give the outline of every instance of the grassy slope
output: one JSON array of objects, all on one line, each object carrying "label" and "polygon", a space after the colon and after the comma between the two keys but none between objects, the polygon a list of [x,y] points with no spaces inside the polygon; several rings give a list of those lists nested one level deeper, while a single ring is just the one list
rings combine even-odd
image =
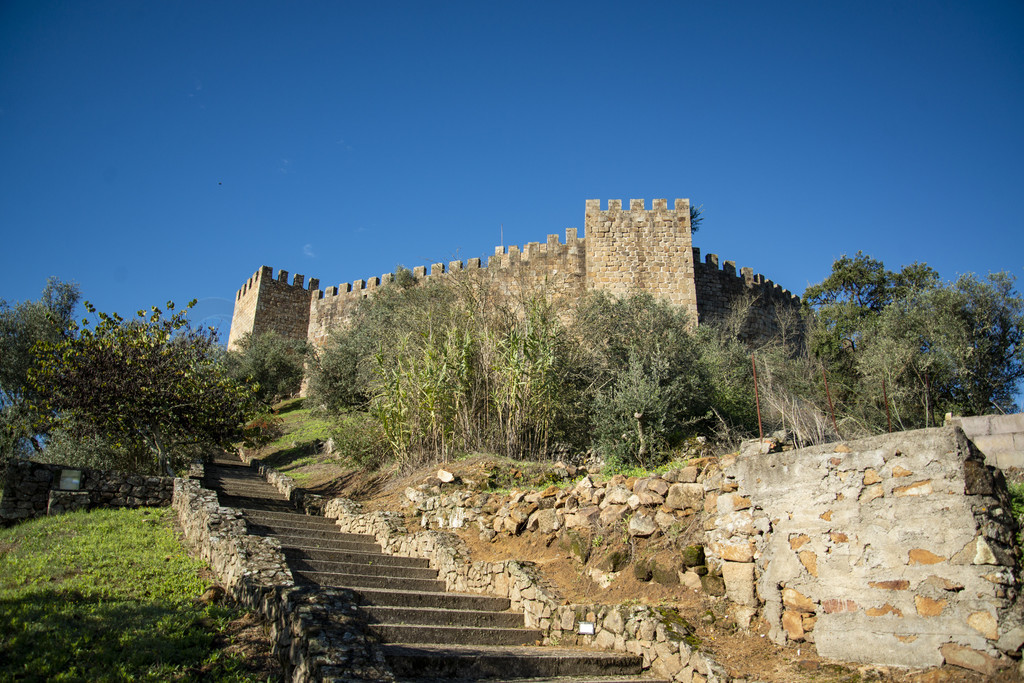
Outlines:
[{"label": "grassy slope", "polygon": [[178,680],[247,681],[242,662],[222,655],[214,639],[235,614],[231,609],[194,602],[208,584],[198,576],[203,564],[188,557],[171,530],[172,512],[167,509],[99,510],[31,520],[0,532],[0,680],[116,681],[131,680]]}]

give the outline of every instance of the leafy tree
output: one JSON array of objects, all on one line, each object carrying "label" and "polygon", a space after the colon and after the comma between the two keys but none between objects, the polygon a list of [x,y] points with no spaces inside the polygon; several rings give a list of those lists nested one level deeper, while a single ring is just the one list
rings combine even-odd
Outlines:
[{"label": "leafy tree", "polygon": [[0,460],[15,454],[28,455],[42,449],[42,443],[32,427],[38,420],[31,406],[38,396],[28,379],[29,372],[34,363],[33,346],[40,342],[54,342],[64,337],[79,299],[78,286],[50,277],[39,300],[12,304],[0,299],[0,405]]},{"label": "leafy tree", "polygon": [[272,331],[254,336],[249,332],[239,340],[239,351],[229,351],[225,359],[230,375],[237,380],[252,383],[257,397],[266,404],[270,405],[299,391],[305,373],[305,360],[309,352],[309,344],[305,341],[286,338]]},{"label": "leafy tree", "polygon": [[[197,448],[228,445],[240,436],[241,427],[255,412],[257,405],[253,389],[231,379],[222,365],[215,332],[211,330],[191,330],[182,310],[165,318],[162,311],[154,306],[149,314],[140,310],[135,319],[126,320],[115,314],[98,313],[98,322],[91,328],[87,319],[70,325],[68,333],[56,340],[40,342],[35,348],[38,365],[28,376],[39,397],[37,406],[47,431],[58,427],[79,437],[98,437],[120,453],[150,453],[149,462],[135,460],[133,470],[171,472],[184,467]],[[95,314],[95,309],[86,302],[87,311]],[[174,304],[168,301],[167,310],[173,312]]]},{"label": "leafy tree", "polygon": [[918,262],[893,273],[877,260],[858,252],[854,259],[845,256],[835,262],[829,278],[805,291],[805,300],[815,311],[811,349],[827,367],[838,412],[868,431],[882,430],[891,418],[897,428],[915,428],[935,423],[935,415],[949,411],[970,415],[1010,408],[1024,372],[1020,342],[1024,334],[1024,302],[1015,290],[1013,277],[1005,273],[991,274],[985,281],[969,274],[952,283],[943,283],[934,269]]}]

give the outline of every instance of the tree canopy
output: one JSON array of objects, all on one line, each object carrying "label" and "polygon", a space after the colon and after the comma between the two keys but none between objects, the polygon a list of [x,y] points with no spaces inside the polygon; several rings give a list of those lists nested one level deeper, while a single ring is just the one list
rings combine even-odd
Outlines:
[{"label": "tree canopy", "polygon": [[973,274],[962,275],[954,282],[942,282],[937,272],[925,264],[915,263],[894,272],[886,269],[882,262],[860,252],[855,257],[841,256],[824,282],[809,287],[803,296],[816,315],[810,346],[835,380],[839,399],[855,410],[860,420],[873,421],[885,414],[885,399],[899,426],[909,428],[936,424],[935,416],[948,412],[966,415],[1013,410],[1017,390],[1024,375],[1024,358],[1021,343],[1024,333],[1024,301],[1014,287],[1014,276],[1000,272],[981,278]]},{"label": "tree canopy", "polygon": [[27,378],[34,361],[33,347],[39,342],[56,342],[65,336],[80,297],[77,285],[50,277],[39,300],[12,304],[0,299],[0,410],[0,459],[16,455],[27,455],[41,450],[42,445],[32,426],[38,421],[32,406],[39,396]]},{"label": "tree canopy", "polygon": [[[168,318],[156,306],[127,321],[117,314],[97,313],[98,322],[70,323],[67,334],[38,342],[35,347],[36,365],[28,372],[43,432],[60,428],[80,438],[100,439],[114,449],[137,455],[134,470],[172,472],[185,466],[199,447],[227,446],[241,435],[241,427],[255,412],[257,405],[254,389],[229,377],[224,367],[214,331],[191,329],[183,311],[174,313],[174,303],[167,303]],[[88,312],[96,310],[86,302]]]}]

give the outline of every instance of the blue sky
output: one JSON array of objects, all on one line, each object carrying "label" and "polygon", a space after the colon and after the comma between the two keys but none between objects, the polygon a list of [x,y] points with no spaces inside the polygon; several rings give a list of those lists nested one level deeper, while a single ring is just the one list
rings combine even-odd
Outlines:
[{"label": "blue sky", "polygon": [[835,257],[863,250],[893,267],[924,260],[949,280],[962,272],[1024,271],[1024,2],[361,2],[65,2],[2,0],[0,15],[0,299],[36,299],[49,275],[76,282],[98,309],[126,313],[167,301],[201,300],[195,317],[208,323],[229,317],[235,290],[262,264],[319,278],[324,287],[431,262],[490,255],[497,244],[526,244],[583,224],[585,199],[684,197],[704,206],[706,218],[695,245],[759,272],[797,293],[826,276]]}]

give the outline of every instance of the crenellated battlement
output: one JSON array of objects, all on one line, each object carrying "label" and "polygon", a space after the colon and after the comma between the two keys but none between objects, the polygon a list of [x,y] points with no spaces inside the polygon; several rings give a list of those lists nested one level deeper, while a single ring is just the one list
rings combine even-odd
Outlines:
[{"label": "crenellated battlement", "polygon": [[[491,279],[506,294],[525,285],[541,287],[553,298],[576,299],[590,290],[603,290],[618,296],[640,291],[648,292],[688,311],[695,323],[706,322],[731,310],[741,300],[760,302],[760,312],[752,317],[752,333],[770,329],[775,304],[798,308],[800,299],[750,268],[737,269],[735,264],[710,253],[701,264],[700,250],[692,246],[689,199],[675,199],[671,209],[667,199],[654,198],[648,210],[645,199],[630,199],[626,209],[620,199],[608,199],[604,210],[600,199],[586,199],[584,236],[575,228],[567,228],[564,237],[548,233],[546,241],[495,247],[492,256],[413,267],[411,272],[414,282],[424,282],[455,273]],[[238,290],[229,344],[231,349],[245,332],[259,333],[272,329],[291,337],[304,338],[317,345],[324,343],[331,330],[347,323],[359,302],[396,279],[394,272],[319,289],[319,280],[296,274],[289,284],[287,271],[262,267]]]},{"label": "crenellated battlement", "polygon": [[[664,198],[654,198],[652,202],[652,208],[648,211],[655,212],[675,213],[680,212],[685,213],[688,223],[689,217],[689,199],[675,199],[673,209],[668,209],[668,201]],[[587,199],[586,204],[586,213],[601,213],[601,199]],[[608,199],[606,212],[616,213],[623,211],[621,199]],[[645,211],[645,199],[630,199],[628,211],[634,212],[639,211]]]},{"label": "crenellated battlement", "polygon": [[799,297],[761,274],[755,272],[749,266],[737,269],[735,261],[720,261],[719,255],[712,253],[706,255],[702,264],[700,260],[701,252],[699,248],[693,247],[693,258],[696,271],[701,273],[708,277],[735,278],[755,296],[765,296],[779,300],[795,300],[799,305]]}]

